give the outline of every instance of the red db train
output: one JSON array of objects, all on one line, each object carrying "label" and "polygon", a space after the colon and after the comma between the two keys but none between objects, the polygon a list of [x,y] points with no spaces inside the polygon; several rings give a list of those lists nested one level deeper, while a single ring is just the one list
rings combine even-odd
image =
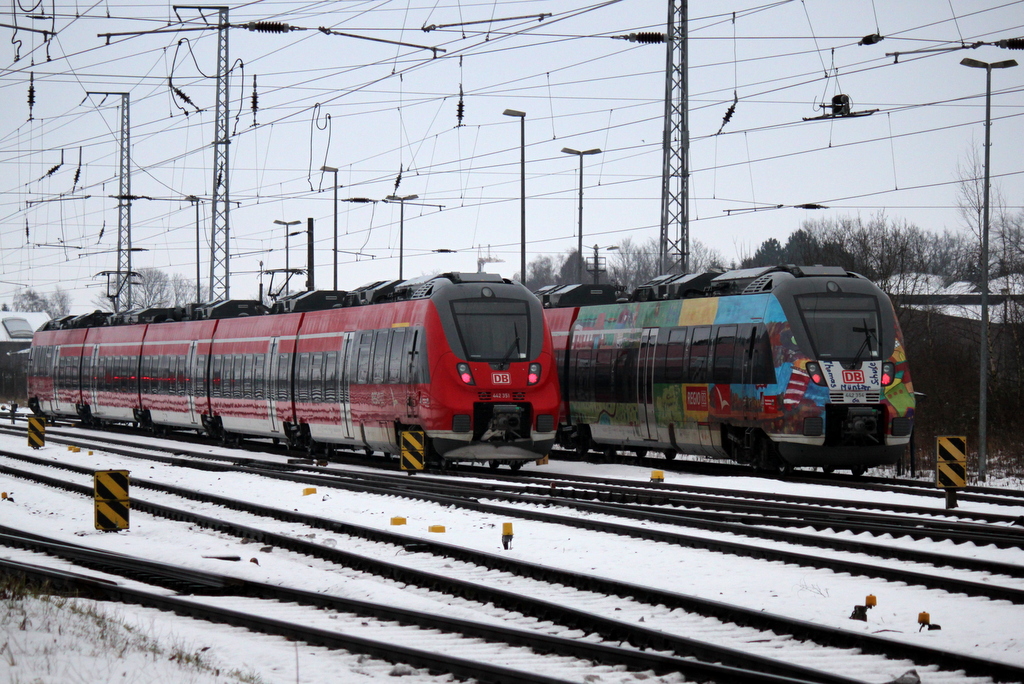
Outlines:
[{"label": "red db train", "polygon": [[183,309],[150,309],[116,316],[100,312],[52,322],[34,335],[28,382],[29,405],[40,415],[77,417],[88,424],[133,423],[159,431],[193,429],[231,443],[245,437],[270,438],[318,451],[344,448],[400,454],[403,441],[431,465],[475,461],[518,466],[546,455],[553,443],[559,415],[559,393],[551,342],[539,300],[524,287],[493,274],[450,274],[407,281],[379,281],[350,292],[306,292],[278,301],[270,312],[257,302],[233,300]]}]

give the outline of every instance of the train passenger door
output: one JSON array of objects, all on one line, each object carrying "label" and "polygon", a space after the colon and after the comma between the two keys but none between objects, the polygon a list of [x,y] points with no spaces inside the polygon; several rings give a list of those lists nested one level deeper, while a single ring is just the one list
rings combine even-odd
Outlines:
[{"label": "train passenger door", "polygon": [[344,438],[348,439],[352,438],[352,421],[350,395],[350,368],[354,368],[353,358],[355,353],[353,340],[354,336],[353,332],[342,333],[342,345],[337,376],[339,385],[337,394],[340,406],[341,426]]},{"label": "train passenger door", "polygon": [[272,337],[268,349],[268,362],[265,366],[268,381],[265,383],[270,427],[273,432],[281,432],[281,427],[277,412],[277,407],[279,395],[279,383],[278,379],[281,362],[279,351],[279,337]]},{"label": "train passenger door", "polygon": [[83,389],[87,394],[83,399],[88,401],[91,406],[96,406],[98,403],[98,382],[97,377],[99,373],[100,363],[100,353],[99,345],[94,345],[92,349],[91,360],[87,376],[83,378]]},{"label": "train passenger door", "polygon": [[653,439],[657,437],[656,419],[654,407],[654,378],[655,354],[658,332],[658,328],[645,328],[641,335],[638,357],[637,380],[637,396],[638,418],[637,435],[643,439]]},{"label": "train passenger door", "polygon": [[194,425],[198,424],[198,420],[196,408],[198,385],[197,380],[199,373],[197,366],[198,362],[197,355],[197,349],[198,341],[193,340],[190,344],[185,363],[186,377],[190,380],[186,398],[189,414],[189,420]]}]

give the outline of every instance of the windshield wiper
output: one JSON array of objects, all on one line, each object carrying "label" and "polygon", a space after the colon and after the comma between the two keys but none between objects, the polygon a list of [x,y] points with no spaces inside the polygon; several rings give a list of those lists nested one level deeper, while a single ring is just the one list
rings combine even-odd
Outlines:
[{"label": "windshield wiper", "polygon": [[520,351],[520,336],[519,336],[517,324],[514,324],[515,337],[510,347],[500,362],[503,365],[508,363],[514,351]]},{"label": "windshield wiper", "polygon": [[869,328],[867,324],[866,319],[862,319],[864,326],[863,328],[854,327],[852,332],[861,332],[865,333],[865,338],[860,347],[855,355],[853,363],[854,368],[860,367],[860,360],[861,354],[866,350],[871,351],[870,344],[873,338],[877,341],[874,328]]}]

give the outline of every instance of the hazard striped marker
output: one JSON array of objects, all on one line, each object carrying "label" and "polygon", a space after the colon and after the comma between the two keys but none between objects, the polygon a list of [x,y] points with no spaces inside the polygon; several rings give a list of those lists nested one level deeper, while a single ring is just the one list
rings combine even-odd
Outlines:
[{"label": "hazard striped marker", "polygon": [[128,493],[129,481],[129,470],[113,470],[111,471],[94,471],[95,528],[104,531],[115,531],[129,528],[129,510],[130,506]]},{"label": "hazard striped marker", "polygon": [[401,449],[401,454],[400,461],[401,469],[407,471],[412,470],[419,471],[424,469],[426,452],[425,432],[421,431],[403,431],[400,433]]},{"label": "hazard striped marker", "polygon": [[28,427],[27,431],[28,437],[28,445],[34,449],[42,448],[45,444],[45,418],[32,416],[28,418]]},{"label": "hazard striped marker", "polygon": [[966,448],[966,436],[939,436],[937,440],[936,473],[936,486],[945,490],[946,500],[945,509],[952,509],[958,507],[956,495],[957,490],[966,486],[967,465]]}]

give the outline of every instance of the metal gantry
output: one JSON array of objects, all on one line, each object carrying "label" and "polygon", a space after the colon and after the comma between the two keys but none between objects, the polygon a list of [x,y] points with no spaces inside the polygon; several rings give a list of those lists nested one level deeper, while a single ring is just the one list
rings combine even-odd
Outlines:
[{"label": "metal gantry", "polygon": [[689,149],[687,79],[688,58],[687,47],[687,0],[668,0],[668,15],[666,37],[667,62],[663,146],[662,197],[659,249],[659,260],[662,273],[685,272],[689,265],[688,187],[689,176],[688,163]]},{"label": "metal gantry", "polygon": [[[120,122],[118,160],[118,226],[117,249],[117,268],[115,272],[107,271],[108,283],[107,293],[112,302],[114,313],[130,309],[132,305],[132,252],[131,219],[130,130],[130,95],[126,92],[88,92],[87,95],[110,96],[120,97]],[[116,279],[112,288],[109,279],[111,275]]]},{"label": "metal gantry", "polygon": [[229,183],[229,104],[228,81],[229,64],[228,57],[228,7],[211,7],[202,9],[215,9],[218,14],[218,56],[215,115],[215,133],[213,145],[213,177],[211,215],[212,222],[211,235],[210,292],[211,300],[229,299],[230,290],[229,247],[230,228],[229,217],[230,200]]}]

